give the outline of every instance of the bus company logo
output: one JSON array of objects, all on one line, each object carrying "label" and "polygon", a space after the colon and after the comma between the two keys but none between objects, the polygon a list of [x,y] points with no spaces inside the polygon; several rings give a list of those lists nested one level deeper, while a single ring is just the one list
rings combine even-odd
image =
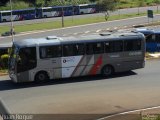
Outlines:
[{"label": "bus company logo", "polygon": [[72,62],[74,62],[75,57],[68,57],[70,58],[65,58],[63,59],[63,63]]},{"label": "bus company logo", "polygon": [[142,55],[142,52],[130,52],[129,55],[131,56]]}]

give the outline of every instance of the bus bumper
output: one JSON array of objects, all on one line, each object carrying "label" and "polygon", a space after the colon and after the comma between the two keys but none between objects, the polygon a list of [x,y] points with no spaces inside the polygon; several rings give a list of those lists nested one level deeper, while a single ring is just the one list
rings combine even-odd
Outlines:
[{"label": "bus bumper", "polygon": [[9,76],[13,82],[17,83],[18,82],[17,78],[15,74],[9,74]]}]

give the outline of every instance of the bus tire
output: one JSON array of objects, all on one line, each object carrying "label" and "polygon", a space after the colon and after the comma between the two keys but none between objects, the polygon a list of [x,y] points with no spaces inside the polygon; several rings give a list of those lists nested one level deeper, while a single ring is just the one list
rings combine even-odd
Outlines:
[{"label": "bus tire", "polygon": [[49,76],[48,76],[47,72],[43,71],[41,71],[37,73],[35,77],[35,82],[43,82],[49,80]]},{"label": "bus tire", "polygon": [[44,15],[44,18],[47,18],[47,15]]},{"label": "bus tire", "polygon": [[110,65],[106,65],[102,68],[101,73],[103,76],[110,76],[114,73],[114,69],[113,66]]},{"label": "bus tire", "polygon": [[3,22],[7,22],[7,20],[5,19],[2,20]]},{"label": "bus tire", "polygon": [[82,15],[85,13],[83,12],[79,13]]}]

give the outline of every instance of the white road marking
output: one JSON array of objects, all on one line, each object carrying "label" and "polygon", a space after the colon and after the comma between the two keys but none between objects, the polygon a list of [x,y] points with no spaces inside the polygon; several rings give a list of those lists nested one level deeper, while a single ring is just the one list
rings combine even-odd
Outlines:
[{"label": "white road marking", "polygon": [[79,33],[73,33],[73,35],[77,35]]},{"label": "white road marking", "polygon": [[110,28],[105,29],[108,30],[110,30]]},{"label": "white road marking", "polygon": [[84,33],[89,33],[91,31],[87,31]]},{"label": "white road marking", "polygon": [[118,27],[114,27],[114,29],[118,29]]},{"label": "white road marking", "polygon": [[125,112],[119,113],[112,115],[101,118],[97,119],[98,120],[104,120],[110,118],[115,117],[119,115],[123,115],[132,113],[137,112],[145,111],[149,110],[158,109],[160,108],[160,106],[155,106],[157,107],[151,107],[143,109],[139,109]]},{"label": "white road marking", "polygon": [[97,33],[101,31],[101,29],[96,31]]}]

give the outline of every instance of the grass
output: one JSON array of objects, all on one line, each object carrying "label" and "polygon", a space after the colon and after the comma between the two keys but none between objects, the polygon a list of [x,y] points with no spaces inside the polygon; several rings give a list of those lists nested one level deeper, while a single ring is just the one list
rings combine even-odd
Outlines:
[{"label": "grass", "polygon": [[[116,7],[121,8],[129,8],[138,7],[140,3],[139,2],[141,1],[133,0],[120,0],[120,2],[118,6]],[[140,6],[143,7],[141,6],[155,5],[154,0],[143,0],[145,1],[141,3],[144,3]]]},{"label": "grass", "polygon": [[8,69],[0,69],[0,75],[5,74],[9,73],[8,72]]},{"label": "grass", "polygon": [[[30,24],[22,25],[18,25],[14,26],[17,33],[22,32],[30,31],[39,30],[52,29],[61,28],[61,21],[54,21],[52,22],[38,23]],[[65,27],[74,26],[88,24],[101,22],[105,22],[104,16],[100,16],[96,15],[98,16],[90,18],[72,19],[74,20],[68,19],[64,21]],[[132,14],[130,14],[118,15],[110,16],[108,20],[109,21],[122,19],[134,17],[143,16],[147,14],[145,13],[140,13],[139,15],[136,13]],[[4,33],[5,32],[10,30],[10,26],[0,26],[0,34]]]},{"label": "grass", "polygon": [[155,115],[147,115],[147,117],[143,117],[143,119],[141,120],[160,120],[160,116],[158,115],[159,116]]}]

